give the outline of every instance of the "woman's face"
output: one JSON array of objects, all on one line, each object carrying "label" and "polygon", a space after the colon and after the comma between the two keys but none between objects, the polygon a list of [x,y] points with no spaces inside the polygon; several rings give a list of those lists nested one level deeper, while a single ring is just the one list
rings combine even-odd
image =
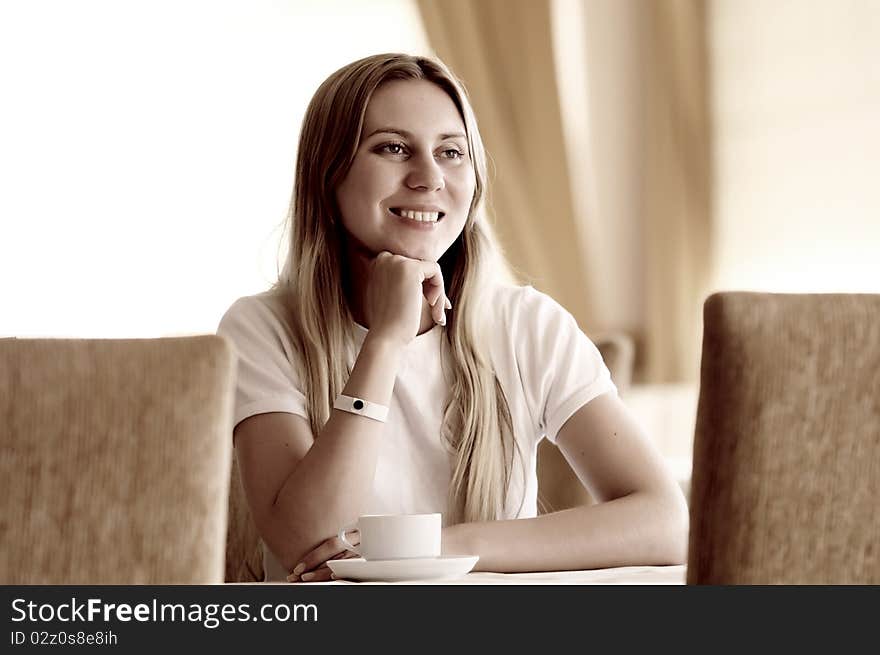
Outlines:
[{"label": "woman's face", "polygon": [[452,99],[439,86],[424,80],[395,80],[382,85],[374,92],[367,108],[359,147],[350,170],[335,192],[343,224],[350,237],[373,255],[385,250],[408,257],[436,262],[463,230],[475,189],[475,175],[470,156],[464,124]]}]

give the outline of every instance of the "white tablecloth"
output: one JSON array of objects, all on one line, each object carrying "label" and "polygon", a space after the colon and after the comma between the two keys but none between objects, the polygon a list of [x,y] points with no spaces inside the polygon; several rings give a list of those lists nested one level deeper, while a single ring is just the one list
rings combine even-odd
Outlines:
[{"label": "white tablecloth", "polygon": [[592,585],[684,585],[686,577],[686,565],[676,566],[636,566],[574,571],[561,571],[530,573],[514,573],[508,574],[485,572],[472,572],[461,578],[446,580],[416,580],[401,582],[358,582],[343,580],[309,583],[299,583],[304,585],[385,584],[414,585]]}]

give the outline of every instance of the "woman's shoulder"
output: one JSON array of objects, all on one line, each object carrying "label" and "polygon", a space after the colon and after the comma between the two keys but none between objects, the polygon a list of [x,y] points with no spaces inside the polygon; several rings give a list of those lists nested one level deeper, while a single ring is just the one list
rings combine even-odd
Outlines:
[{"label": "woman's shoulder", "polygon": [[237,332],[243,330],[268,329],[272,331],[287,332],[288,327],[287,312],[287,306],[284,296],[279,291],[269,290],[255,294],[243,296],[236,299],[225,312],[219,322],[218,333],[225,332]]},{"label": "woman's shoulder", "polygon": [[493,311],[500,320],[517,324],[546,320],[561,315],[567,314],[566,310],[550,296],[529,285],[499,284],[493,290]]},{"label": "woman's shoulder", "polygon": [[495,304],[491,321],[495,321],[490,330],[496,343],[512,350],[519,357],[542,353],[554,352],[564,344],[571,344],[589,341],[571,313],[550,295],[537,289],[530,285],[508,285],[495,289]]}]

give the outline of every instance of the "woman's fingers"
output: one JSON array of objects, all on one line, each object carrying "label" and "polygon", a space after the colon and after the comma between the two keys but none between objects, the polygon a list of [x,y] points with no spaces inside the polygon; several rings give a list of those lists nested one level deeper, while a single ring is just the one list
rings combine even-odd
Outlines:
[{"label": "woman's fingers", "polygon": [[[325,581],[328,579],[335,580],[336,578],[332,571],[326,562],[318,567],[312,572],[306,574],[301,577],[303,582],[310,582]],[[361,556],[351,551],[344,551],[331,558],[332,560],[359,558]]]},{"label": "woman's fingers", "polygon": [[331,580],[332,572],[327,566],[322,566],[311,572],[303,574],[301,577],[302,582],[321,582]]},{"label": "woman's fingers", "polygon": [[414,260],[419,262],[421,266],[421,272],[423,292],[431,307],[432,318],[437,324],[446,325],[446,310],[452,307],[445,293],[445,287],[441,268],[438,263],[419,260]]},{"label": "woman's fingers", "polygon": [[[326,540],[313,550],[306,555],[287,578],[290,582],[298,580],[304,574],[321,565],[328,560],[342,554],[350,552],[338,537],[334,536]],[[359,532],[353,531],[346,534],[347,538],[352,545],[359,545]]]},{"label": "woman's fingers", "polygon": [[[300,576],[300,581],[305,582],[316,582],[329,580],[335,578],[328,564],[325,562],[312,571],[305,573]],[[331,558],[335,560],[342,559],[347,559],[359,557],[359,555],[350,551],[345,551],[338,554]],[[290,580],[291,575],[287,581],[295,582],[297,580]]]},{"label": "woman's fingers", "polygon": [[293,572],[287,576],[287,582],[307,581],[311,581],[311,574],[327,568],[326,561],[333,559],[344,559],[358,556],[357,554],[350,551],[341,551],[330,556],[323,562],[309,569],[304,569],[299,573]]}]

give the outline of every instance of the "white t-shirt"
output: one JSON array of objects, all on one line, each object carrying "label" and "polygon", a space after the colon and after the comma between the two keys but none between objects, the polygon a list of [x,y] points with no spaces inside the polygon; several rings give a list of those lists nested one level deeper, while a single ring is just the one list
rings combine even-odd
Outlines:
[{"label": "white t-shirt", "polygon": [[[525,480],[521,461],[515,458],[503,518],[524,518],[537,516],[536,448],[542,436],[554,443],[560,427],[581,407],[598,395],[617,390],[597,348],[579,328],[573,316],[551,298],[529,286],[501,286],[496,292],[492,308],[491,355],[497,376],[508,401],[515,438],[525,459]],[[442,414],[449,394],[441,369],[442,326],[437,326],[416,338],[404,349],[394,387],[371,495],[363,513],[376,514],[445,513],[453,462],[441,438]],[[238,356],[234,424],[258,413],[287,412],[307,418],[306,401],[293,361],[295,350],[282,320],[285,310],[279,298],[267,292],[238,299],[221,318],[217,333],[230,339]],[[286,573],[266,548],[267,579],[284,579]],[[356,347],[358,351],[368,330],[357,325]]]}]

